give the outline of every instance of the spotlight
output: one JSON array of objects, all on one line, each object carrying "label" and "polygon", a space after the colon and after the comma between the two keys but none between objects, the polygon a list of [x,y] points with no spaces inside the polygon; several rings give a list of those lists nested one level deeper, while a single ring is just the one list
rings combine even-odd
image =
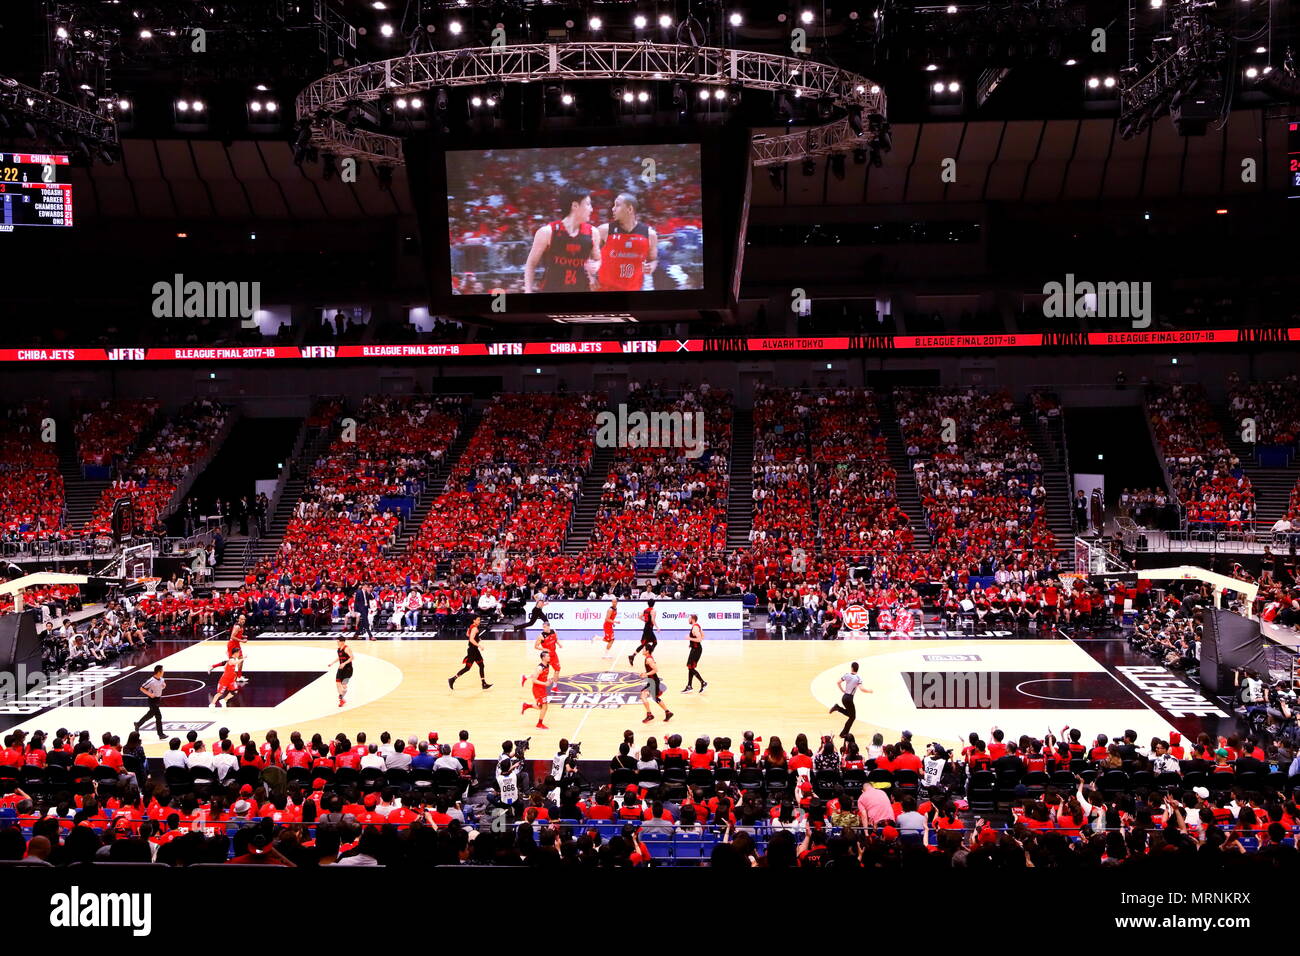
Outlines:
[{"label": "spotlight", "polygon": [[564,93],[561,97],[561,101],[563,105],[567,106],[571,106],[574,102],[574,97],[568,93]]},{"label": "spotlight", "polygon": [[125,112],[131,110],[131,101],[127,99],[121,99],[117,101],[117,106],[119,110]]},{"label": "spotlight", "polygon": [[278,103],[273,100],[268,100],[265,104],[265,108],[267,112],[274,113],[278,111]]},{"label": "spotlight", "polygon": [[648,92],[644,90],[637,93],[637,100],[642,103],[646,102],[650,99]]},{"label": "spotlight", "polygon": [[729,22],[733,27],[740,26],[743,22],[743,16],[738,12],[732,12],[729,17]]},{"label": "spotlight", "polygon": [[147,40],[152,39],[153,35],[151,31],[147,29],[143,29],[139,31],[139,38],[143,40]]},{"label": "spotlight", "polygon": [[175,102],[175,107],[178,112],[188,112],[190,108],[190,105],[188,101],[184,99],[180,99]]},{"label": "spotlight", "polygon": [[622,94],[622,100],[626,103],[630,103],[634,101],[634,94],[630,91],[624,91]]},{"label": "spotlight", "polygon": [[1246,69],[1245,75],[1248,79],[1252,79],[1256,78],[1260,74],[1257,68],[1252,66]]},{"label": "spotlight", "polygon": [[944,90],[944,84],[942,81],[938,81],[933,84],[933,89],[935,93],[942,93]]},{"label": "spotlight", "polygon": [[644,29],[648,20],[642,15],[638,15],[634,17],[633,23],[636,29]]},{"label": "spotlight", "polygon": [[720,101],[724,99],[727,94],[725,90],[719,87],[714,92],[714,99]]},{"label": "spotlight", "polygon": [[1267,48],[1264,46],[1258,46],[1255,50],[1255,54],[1263,54],[1267,53]]},{"label": "spotlight", "polygon": [[934,72],[938,70],[938,65],[931,63],[926,66],[925,69],[928,72]]},{"label": "spotlight", "polygon": [[249,110],[254,113],[260,113],[262,110],[262,102],[255,100],[249,102]]},{"label": "spotlight", "polygon": [[395,29],[391,23],[385,23],[380,26],[379,31],[381,35],[386,38],[394,36]]},{"label": "spotlight", "polygon": [[661,14],[658,19],[658,23],[661,28],[669,28],[672,24],[672,17],[666,14]]},{"label": "spotlight", "polygon": [[490,96],[485,99],[485,105],[489,108],[494,108],[497,104],[497,100],[494,96]]},{"label": "spotlight", "polygon": [[406,110],[408,106],[408,102],[405,97],[400,97],[396,99],[395,104],[396,108],[400,110]]},{"label": "spotlight", "polygon": [[597,16],[592,16],[589,21],[589,29],[596,31],[602,29],[603,23],[602,19]]},{"label": "spotlight", "polygon": [[960,90],[960,83],[956,81],[953,81],[949,83],[947,88],[949,93],[957,94]]},{"label": "spotlight", "polygon": [[478,108],[482,106],[483,102],[482,98],[476,95],[470,99],[471,104],[474,108]]},{"label": "spotlight", "polygon": [[205,103],[201,100],[196,99],[192,102],[191,106],[194,112],[198,113],[204,111],[205,107]]},{"label": "spotlight", "polygon": [[67,39],[69,35],[67,30],[64,26],[59,26],[56,30],[56,37],[60,39]]},{"label": "spotlight", "polygon": [[455,36],[460,35],[463,29],[462,25],[459,21],[453,20],[448,24],[448,28],[451,34]]},{"label": "spotlight", "polygon": [[800,13],[800,21],[805,24],[810,24],[813,22],[814,16],[812,11],[806,9]]},{"label": "spotlight", "polygon": [[957,13],[957,7],[954,5],[948,5],[945,11],[949,14],[953,14]]},{"label": "spotlight", "polygon": [[1098,88],[1100,84],[1100,80],[1096,77],[1090,77],[1087,82],[1088,87],[1092,89]]},{"label": "spotlight", "polygon": [[1077,59],[1071,58],[1065,61],[1064,65],[1069,66],[1073,66],[1077,65]]},{"label": "spotlight", "polygon": [[1116,84],[1115,77],[1111,76],[1107,76],[1103,82],[1104,87],[1108,89],[1113,88]]},{"label": "spotlight", "polygon": [[699,91],[699,99],[703,101],[707,101],[710,96],[709,90],[706,88],[701,88]]},{"label": "spotlight", "polygon": [[1150,7],[1153,9],[1158,9],[1163,6],[1163,0],[1150,0]]}]

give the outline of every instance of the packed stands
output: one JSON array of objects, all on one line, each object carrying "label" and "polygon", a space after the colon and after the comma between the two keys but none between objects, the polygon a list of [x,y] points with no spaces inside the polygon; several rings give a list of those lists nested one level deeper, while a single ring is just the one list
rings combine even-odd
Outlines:
[{"label": "packed stands", "polygon": [[1149,419],[1176,498],[1183,509],[1188,531],[1241,533],[1254,530],[1255,500],[1250,480],[1238,459],[1232,452],[1202,387],[1198,385],[1153,385],[1148,387],[1146,397]]},{"label": "packed stands", "polygon": [[5,407],[0,415],[0,534],[7,542],[58,536],[63,523],[64,485],[55,444],[44,440],[42,432],[49,414],[48,401],[31,400],[17,405]]}]

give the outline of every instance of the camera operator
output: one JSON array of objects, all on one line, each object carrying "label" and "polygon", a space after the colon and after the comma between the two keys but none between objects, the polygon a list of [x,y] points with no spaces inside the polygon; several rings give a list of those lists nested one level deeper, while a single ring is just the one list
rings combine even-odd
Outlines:
[{"label": "camera operator", "polygon": [[552,761],[546,786],[551,792],[548,797],[554,802],[558,803],[561,789],[570,783],[577,774],[577,761],[581,745],[578,741],[571,745],[567,739],[561,739],[558,746],[558,750]]}]

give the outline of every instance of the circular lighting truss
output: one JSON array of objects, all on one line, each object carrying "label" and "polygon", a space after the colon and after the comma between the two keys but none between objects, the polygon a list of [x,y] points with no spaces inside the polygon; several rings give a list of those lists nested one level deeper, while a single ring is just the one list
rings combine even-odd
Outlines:
[{"label": "circular lighting truss", "polygon": [[885,129],[886,97],[879,86],[863,76],[811,60],[740,50],[677,44],[576,42],[553,44],[525,44],[425,52],[361,65],[314,80],[295,100],[298,124],[310,124],[310,145],[323,153],[366,160],[384,166],[404,163],[400,137],[357,128],[339,119],[359,103],[450,88],[539,81],[628,80],[677,82],[768,91],[830,104],[830,115],[821,124],[778,135],[755,134],[753,142],[754,165],[777,165],[869,146]]}]

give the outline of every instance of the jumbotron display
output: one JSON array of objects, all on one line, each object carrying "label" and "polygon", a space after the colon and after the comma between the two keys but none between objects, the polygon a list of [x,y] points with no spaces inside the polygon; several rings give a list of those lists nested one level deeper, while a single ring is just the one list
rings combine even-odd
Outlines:
[{"label": "jumbotron display", "polygon": [[446,158],[452,294],[625,292],[702,290],[704,286],[704,243],[700,144],[668,144],[450,151]]},{"label": "jumbotron display", "polygon": [[10,232],[18,226],[45,226],[68,227],[73,226],[72,186],[64,180],[70,159],[65,155],[0,153],[0,232]]}]

